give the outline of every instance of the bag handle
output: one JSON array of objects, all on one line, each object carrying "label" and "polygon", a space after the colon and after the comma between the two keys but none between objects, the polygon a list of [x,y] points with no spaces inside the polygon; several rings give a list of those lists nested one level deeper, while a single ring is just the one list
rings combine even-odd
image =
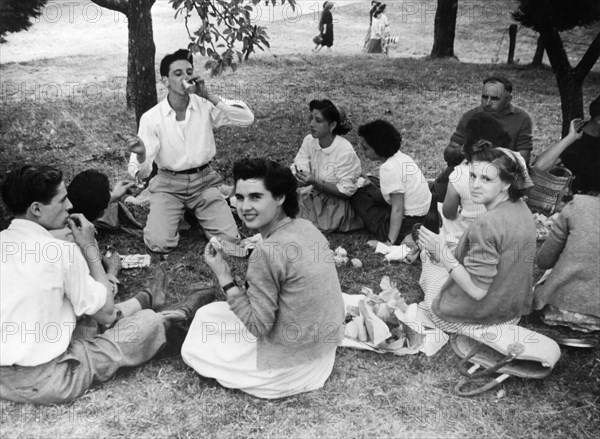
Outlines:
[{"label": "bag handle", "polygon": [[460,374],[468,378],[478,378],[488,376],[493,374],[516,358],[519,354],[523,352],[523,346],[517,343],[509,345],[508,350],[508,354],[502,359],[492,366],[475,373],[476,368],[469,369],[467,364],[471,358],[477,354],[483,347],[483,344],[479,344],[473,348],[467,356],[458,363],[457,368]]},{"label": "bag handle", "polygon": [[483,385],[472,390],[468,391],[463,390],[463,388],[467,383],[471,383],[472,379],[468,378],[464,378],[460,380],[457,384],[454,389],[457,395],[463,397],[476,396],[486,392],[492,389],[497,386],[505,380],[511,375],[508,374],[502,374]]}]

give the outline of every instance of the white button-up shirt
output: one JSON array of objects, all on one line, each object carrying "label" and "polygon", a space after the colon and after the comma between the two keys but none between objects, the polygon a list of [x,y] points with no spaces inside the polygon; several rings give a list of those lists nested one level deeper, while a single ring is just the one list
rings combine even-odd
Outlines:
[{"label": "white button-up shirt", "polygon": [[55,238],[43,227],[32,221],[14,218],[8,229],[0,232],[1,257],[0,265],[0,365],[36,366],[50,361],[66,351],[70,343],[77,317],[84,315],[93,315],[103,307],[107,298],[107,291],[104,285],[91,277],[87,263],[76,244]]},{"label": "white button-up shirt", "polygon": [[143,164],[138,161],[137,154],[131,153],[128,171],[131,175],[146,178],[151,172],[154,160],[160,169],[179,171],[197,167],[207,164],[214,156],[216,152],[213,129],[226,125],[247,126],[253,123],[255,117],[246,104],[240,101],[222,101],[215,106],[207,100],[196,95],[190,95],[189,105],[186,110],[184,127],[180,127],[176,117],[176,113],[170,106],[166,97],[141,117],[138,135],[143,141],[146,148],[146,159]]}]

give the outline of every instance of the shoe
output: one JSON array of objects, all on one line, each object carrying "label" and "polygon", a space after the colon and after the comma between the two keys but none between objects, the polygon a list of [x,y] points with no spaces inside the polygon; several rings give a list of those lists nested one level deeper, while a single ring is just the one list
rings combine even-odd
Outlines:
[{"label": "shoe", "polygon": [[172,321],[191,321],[193,318],[197,310],[203,306],[213,302],[215,298],[215,289],[204,287],[191,292],[181,301],[168,304],[157,310],[160,311],[173,311],[180,312],[181,316],[173,318]]},{"label": "shoe", "polygon": [[163,266],[159,264],[156,268],[153,282],[151,284],[145,291],[149,294],[150,298],[150,306],[154,311],[161,307],[165,304],[168,279],[167,271]]}]

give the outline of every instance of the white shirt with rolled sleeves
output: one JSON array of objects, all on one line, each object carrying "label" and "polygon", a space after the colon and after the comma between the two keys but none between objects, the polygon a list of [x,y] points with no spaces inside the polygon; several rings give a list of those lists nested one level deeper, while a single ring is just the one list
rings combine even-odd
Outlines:
[{"label": "white shirt with rolled sleeves", "polygon": [[174,171],[180,171],[205,165],[214,157],[216,150],[213,129],[226,125],[249,126],[254,122],[254,115],[245,103],[241,102],[222,99],[216,106],[204,98],[194,95],[190,95],[190,101],[186,110],[184,131],[180,129],[176,120],[176,113],[170,106],[166,97],[141,117],[138,135],[144,143],[146,150],[146,160],[140,164],[135,153],[131,154],[128,171],[133,177],[145,178],[151,174],[152,165],[155,161],[159,168]]},{"label": "white shirt with rolled sleeves", "polygon": [[91,277],[87,263],[76,244],[55,238],[43,227],[32,221],[21,219],[14,219],[8,228],[0,233],[1,258],[0,265],[0,366],[37,366],[52,360],[65,352],[68,348],[78,317],[96,314],[104,305],[107,298],[107,291],[104,285]]}]

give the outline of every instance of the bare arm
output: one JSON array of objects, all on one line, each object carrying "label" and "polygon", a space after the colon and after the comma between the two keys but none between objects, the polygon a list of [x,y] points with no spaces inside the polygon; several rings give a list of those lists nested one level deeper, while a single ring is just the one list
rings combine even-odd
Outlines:
[{"label": "bare arm", "polygon": [[452,251],[446,245],[446,243],[440,235],[434,233],[421,226],[419,233],[419,242],[422,248],[435,255],[439,258],[440,262],[447,270],[451,270],[450,275],[461,289],[469,296],[476,300],[482,300],[487,294],[488,290],[477,286],[473,281],[469,272],[463,265],[459,264]]},{"label": "bare arm", "polygon": [[582,129],[586,122],[582,119],[575,119],[571,121],[569,132],[564,138],[540,154],[537,158],[534,166],[536,170],[542,171],[546,171],[556,164],[557,164],[560,157],[563,152],[576,141],[581,138],[583,134]]},{"label": "bare arm", "polygon": [[450,181],[443,204],[443,209],[442,209],[444,217],[450,220],[455,220],[458,215],[458,209],[461,204],[460,203],[461,199],[453,184]]},{"label": "bare arm", "polygon": [[390,193],[391,204],[391,208],[390,225],[388,233],[388,243],[393,244],[395,243],[397,239],[401,229],[404,215],[404,193]]}]

